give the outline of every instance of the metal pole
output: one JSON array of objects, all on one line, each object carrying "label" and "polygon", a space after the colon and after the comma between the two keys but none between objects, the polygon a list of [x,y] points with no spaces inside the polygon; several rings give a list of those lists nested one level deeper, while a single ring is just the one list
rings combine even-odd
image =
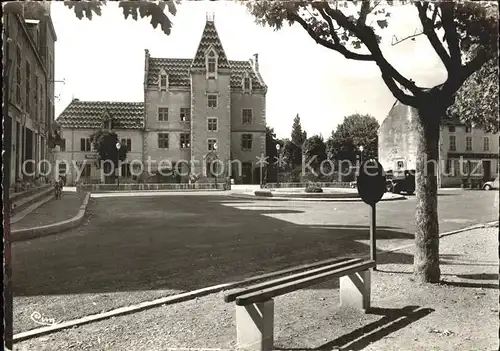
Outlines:
[{"label": "metal pole", "polygon": [[4,327],[4,343],[6,348],[12,350],[13,346],[13,317],[12,306],[13,302],[12,295],[12,277],[10,227],[10,214],[11,210],[10,193],[11,164],[12,140],[12,121],[9,115],[10,91],[11,87],[10,80],[10,72],[12,63],[9,59],[10,55],[10,46],[8,42],[9,34],[9,15],[5,14],[5,22],[4,36],[5,54],[4,87],[4,104],[3,108],[4,124],[4,146],[5,144],[3,159],[3,191],[4,213]]},{"label": "metal pole", "polygon": [[117,190],[119,190],[120,183],[119,172],[119,149],[117,149],[117,164],[116,168],[117,182]]},{"label": "metal pole", "polygon": [[[374,204],[370,206],[370,259],[376,262],[376,204]],[[373,270],[376,270],[376,267],[374,267]]]}]

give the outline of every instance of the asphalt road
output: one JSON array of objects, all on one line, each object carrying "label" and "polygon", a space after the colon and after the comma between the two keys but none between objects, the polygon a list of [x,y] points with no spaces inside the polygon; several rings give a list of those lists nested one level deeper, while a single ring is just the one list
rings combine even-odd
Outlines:
[{"label": "asphalt road", "polygon": [[[28,317],[35,311],[49,318],[66,320],[162,296],[218,284],[286,267],[338,256],[369,255],[368,206],[362,203],[318,203],[239,200],[220,195],[198,196],[129,197],[92,199],[89,205],[90,220],[83,226],[57,235],[13,244],[13,265],[15,328],[16,332],[37,327]],[[495,192],[455,190],[443,192],[439,198],[440,232],[462,228],[469,225],[498,219],[498,207],[494,208]],[[377,206],[378,249],[382,251],[398,246],[412,243],[416,201],[414,197],[407,200],[381,203]],[[412,255],[392,254],[380,259],[398,263],[412,262]]]}]

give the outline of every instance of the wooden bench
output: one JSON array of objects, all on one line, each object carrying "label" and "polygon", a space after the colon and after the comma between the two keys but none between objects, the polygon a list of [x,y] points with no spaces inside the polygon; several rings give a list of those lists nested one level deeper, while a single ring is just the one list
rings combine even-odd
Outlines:
[{"label": "wooden bench", "polygon": [[255,284],[243,288],[233,289],[224,293],[224,302],[235,302],[236,310],[237,344],[239,349],[266,351],[273,349],[274,335],[274,302],[273,298],[282,295],[327,281],[336,278],[340,278],[340,305],[354,307],[365,310],[370,308],[371,285],[370,280],[370,269],[375,267],[375,261],[358,258],[344,258],[324,261],[308,268],[314,268],[304,271],[297,267],[298,273],[293,273],[293,269],[288,271],[293,274],[272,280]]}]

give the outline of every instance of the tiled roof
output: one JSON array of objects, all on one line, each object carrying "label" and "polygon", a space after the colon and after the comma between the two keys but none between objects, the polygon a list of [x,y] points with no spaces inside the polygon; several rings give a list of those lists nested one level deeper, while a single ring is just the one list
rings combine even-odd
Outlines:
[{"label": "tiled roof", "polygon": [[[163,69],[166,71],[168,76],[169,86],[173,86],[190,87],[190,71],[189,71],[192,60],[188,59],[166,58],[149,58],[148,84],[153,85],[158,83],[159,72]],[[255,89],[262,89],[263,87],[253,69],[249,61],[229,61],[231,75],[230,82],[231,88],[241,88],[243,76],[247,72],[252,81],[252,87]]]},{"label": "tiled roof", "polygon": [[140,102],[121,102],[99,101],[81,101],[74,99],[58,117],[56,120],[63,128],[82,128],[97,129],[102,127],[103,122],[107,115],[113,119],[113,129],[138,129],[142,128],[144,119],[144,103]]},{"label": "tiled roof", "polygon": [[229,68],[229,63],[224,50],[213,21],[207,21],[195,56],[192,62],[192,68],[205,68],[205,55],[209,47],[213,47],[218,57],[217,64],[218,68]]}]

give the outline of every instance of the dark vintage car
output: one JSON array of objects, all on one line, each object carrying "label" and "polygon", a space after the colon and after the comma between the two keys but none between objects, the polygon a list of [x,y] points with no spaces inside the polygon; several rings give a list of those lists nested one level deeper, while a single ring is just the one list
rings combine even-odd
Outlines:
[{"label": "dark vintage car", "polygon": [[405,170],[404,172],[392,174],[393,173],[388,173],[386,177],[387,181],[386,182],[386,187],[388,192],[392,192],[396,194],[404,193],[408,195],[414,194],[416,186],[415,183],[415,170]]}]

